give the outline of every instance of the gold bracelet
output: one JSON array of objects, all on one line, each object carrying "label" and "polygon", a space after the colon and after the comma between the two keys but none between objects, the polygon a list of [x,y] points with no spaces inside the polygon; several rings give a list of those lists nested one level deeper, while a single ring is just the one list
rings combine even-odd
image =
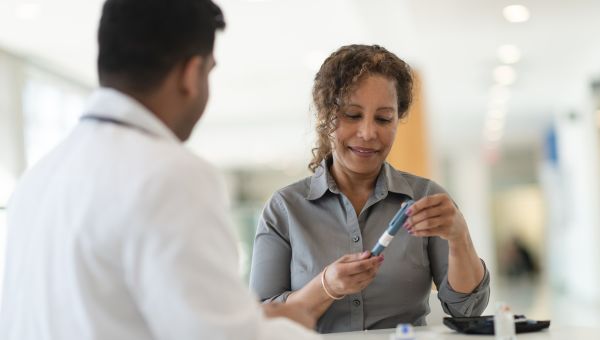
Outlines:
[{"label": "gold bracelet", "polygon": [[323,289],[327,296],[334,300],[340,300],[344,298],[346,296],[336,297],[335,297],[327,290],[325,282],[325,277],[326,271],[328,268],[328,266],[326,266],[323,271],[321,277],[321,282]]}]

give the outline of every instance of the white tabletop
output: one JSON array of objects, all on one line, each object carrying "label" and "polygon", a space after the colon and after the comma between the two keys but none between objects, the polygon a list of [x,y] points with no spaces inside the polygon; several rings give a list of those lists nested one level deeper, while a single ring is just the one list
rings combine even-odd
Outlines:
[{"label": "white tabletop", "polygon": [[[600,333],[600,328],[570,327],[552,327],[543,331],[530,333],[518,334],[516,339],[535,340],[549,339],[562,340],[587,340],[597,338]],[[438,326],[434,327],[415,327],[416,340],[436,340],[453,339],[457,340],[461,339],[466,340],[491,340],[495,337],[487,335],[466,335],[455,332],[443,326]],[[396,329],[385,329],[383,330],[378,330],[328,334],[324,335],[324,340],[389,340],[390,334],[394,333]]]}]

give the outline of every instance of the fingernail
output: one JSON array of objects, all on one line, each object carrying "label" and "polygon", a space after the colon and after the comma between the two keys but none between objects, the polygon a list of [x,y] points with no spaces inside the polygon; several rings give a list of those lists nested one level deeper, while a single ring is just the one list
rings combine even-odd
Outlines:
[{"label": "fingernail", "polygon": [[407,215],[410,216],[412,215],[413,211],[412,207],[407,210]]},{"label": "fingernail", "polygon": [[368,252],[370,251],[365,251],[360,254],[363,256],[364,256],[370,253]]},{"label": "fingernail", "polygon": [[379,259],[379,261],[381,264],[384,260],[384,259],[382,255]]},{"label": "fingernail", "polygon": [[410,225],[409,221],[405,221],[405,223],[403,225],[404,228],[408,228]]}]

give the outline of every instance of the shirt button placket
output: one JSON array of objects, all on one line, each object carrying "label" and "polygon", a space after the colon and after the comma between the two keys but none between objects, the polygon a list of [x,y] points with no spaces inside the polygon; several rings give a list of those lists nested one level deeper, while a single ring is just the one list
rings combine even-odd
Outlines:
[{"label": "shirt button placket", "polygon": [[362,298],[360,294],[359,294],[352,296],[350,311],[351,321],[350,329],[353,331],[363,330],[364,326],[364,313],[362,303]]},{"label": "shirt button placket", "polygon": [[[363,247],[359,222],[358,218],[350,201],[345,197],[343,197],[345,207],[346,207],[349,234],[351,241],[352,239],[351,248],[353,253],[358,253],[363,251]],[[362,297],[360,293],[349,297],[350,299],[350,330],[355,331],[363,330],[364,326],[364,315],[362,303]]]},{"label": "shirt button placket", "polygon": [[353,253],[358,253],[363,251],[363,246],[361,240],[360,226],[359,225],[358,218],[355,213],[354,209],[350,201],[344,196],[343,199],[347,214],[347,219],[350,223],[349,227],[350,237],[353,243],[351,247]]}]

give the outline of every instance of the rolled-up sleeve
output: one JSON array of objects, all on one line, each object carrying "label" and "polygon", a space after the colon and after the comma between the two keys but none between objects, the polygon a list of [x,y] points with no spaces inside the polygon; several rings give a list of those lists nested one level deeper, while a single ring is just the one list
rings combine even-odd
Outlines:
[{"label": "rolled-up sleeve", "polygon": [[431,269],[435,285],[438,289],[438,297],[442,305],[443,310],[448,314],[455,317],[476,316],[481,315],[487,306],[490,293],[490,275],[484,261],[481,261],[484,267],[484,277],[476,288],[471,293],[464,293],[456,292],[450,285],[447,278],[448,264],[448,245],[446,241],[438,237],[431,237],[429,240],[428,249]]},{"label": "rolled-up sleeve", "polygon": [[460,293],[453,290],[446,277],[443,281],[439,289],[438,297],[442,304],[444,310],[451,315],[456,317],[463,316],[477,316],[481,315],[487,306],[489,298],[490,292],[489,284],[490,280],[490,275],[484,261],[481,260],[485,271],[483,279],[477,287],[470,293]]},{"label": "rolled-up sleeve", "polygon": [[291,291],[290,265],[291,257],[291,248],[289,238],[288,218],[285,207],[281,201],[281,197],[276,193],[267,203],[263,211],[258,223],[254,244],[250,276],[250,287],[259,297],[264,302],[285,302]]}]

